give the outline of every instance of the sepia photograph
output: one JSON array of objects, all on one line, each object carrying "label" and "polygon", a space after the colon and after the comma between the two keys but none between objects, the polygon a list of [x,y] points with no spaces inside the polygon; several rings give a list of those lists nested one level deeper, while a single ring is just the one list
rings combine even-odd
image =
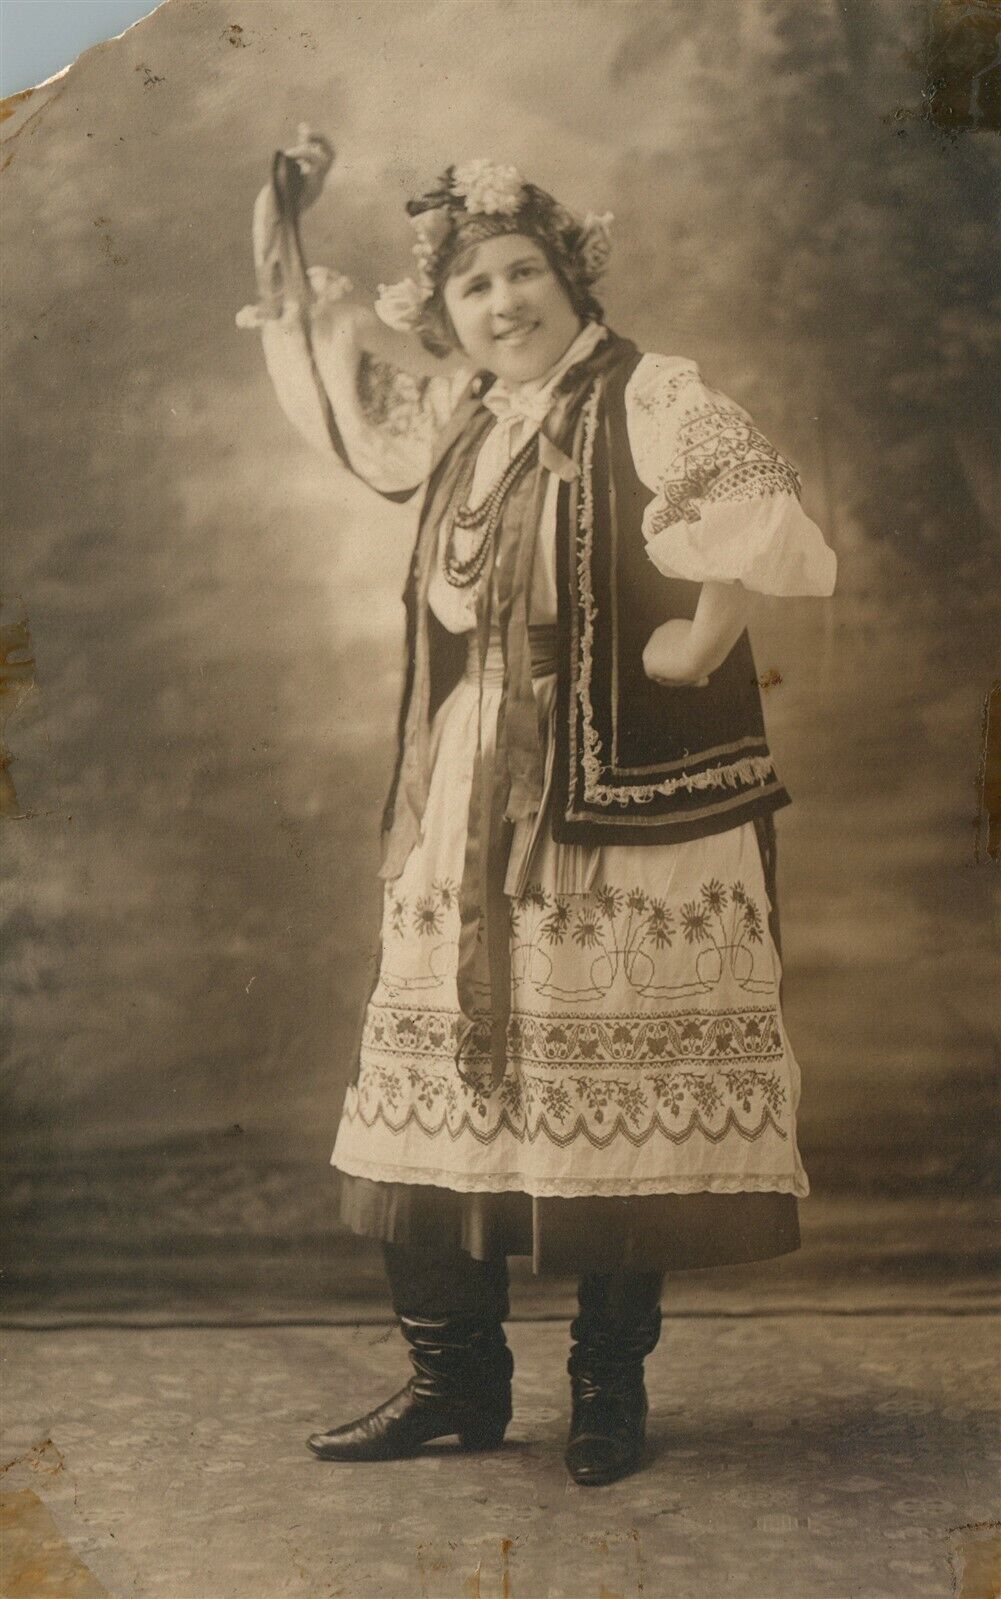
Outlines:
[{"label": "sepia photograph", "polygon": [[0,1599],[993,1599],[1001,1597],[1001,1333],[998,1317],[1001,772],[1001,272],[1001,5],[987,0],[277,0],[167,0],[57,74],[2,101],[2,521],[3,1471]]}]

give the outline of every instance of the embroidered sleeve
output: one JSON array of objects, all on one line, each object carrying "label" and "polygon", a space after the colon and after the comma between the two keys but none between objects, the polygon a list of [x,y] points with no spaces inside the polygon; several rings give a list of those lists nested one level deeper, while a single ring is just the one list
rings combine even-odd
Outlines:
[{"label": "embroidered sleeve", "polygon": [[[353,286],[343,275],[321,266],[306,269],[307,283],[286,282],[289,241],[271,186],[264,187],[255,204],[253,226],[254,261],[259,293],[258,304],[245,307],[236,317],[238,327],[260,330],[266,364],[281,407],[303,437],[342,470],[348,469],[381,492],[392,494],[414,490],[428,476],[436,433],[444,425],[470,375],[465,371],[419,380],[382,361],[359,354],[351,322],[337,306]],[[298,296],[309,294],[308,338]],[[328,414],[333,412],[334,439]]]},{"label": "embroidered sleeve", "polygon": [[[451,381],[437,378],[418,378],[395,367],[389,362],[363,352],[358,367],[356,384],[359,406],[367,424],[397,438],[426,435],[429,450],[435,434],[446,422],[453,408],[459,385]],[[463,373],[461,387],[467,378]]]},{"label": "embroidered sleeve", "polygon": [[654,496],[644,515],[643,529],[651,562],[666,575],[697,581],[737,581],[758,592],[786,595],[827,595],[833,591],[837,561],[818,528],[801,509],[799,476],[789,462],[773,447],[742,408],[704,383],[694,362],[649,355],[639,363],[626,390],[627,427],[636,471]]},{"label": "embroidered sleeve", "polygon": [[281,314],[260,324],[265,358],[280,406],[308,443],[334,459],[317,384],[318,376],[328,397],[354,472],[378,490],[391,492],[417,487],[428,475],[437,431],[444,425],[468,379],[468,372],[418,379],[388,363],[358,352],[351,343],[338,336],[337,323],[321,315],[313,321],[312,338],[315,373],[296,307],[292,302]]}]

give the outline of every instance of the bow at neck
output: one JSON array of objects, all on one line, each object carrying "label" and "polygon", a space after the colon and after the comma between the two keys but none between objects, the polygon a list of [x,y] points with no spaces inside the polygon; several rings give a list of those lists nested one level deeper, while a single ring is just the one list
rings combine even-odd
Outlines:
[{"label": "bow at neck", "polygon": [[553,406],[560,381],[571,368],[587,358],[600,342],[607,337],[607,329],[600,323],[589,321],[580,331],[556,364],[541,378],[518,384],[509,383],[503,379],[496,379],[481,397],[482,403],[502,424],[524,422],[534,429],[541,428]]},{"label": "bow at neck", "polygon": [[550,389],[536,390],[526,385],[509,387],[499,380],[482,396],[484,405],[500,423],[526,422],[534,427],[540,427],[552,406],[553,400]]}]

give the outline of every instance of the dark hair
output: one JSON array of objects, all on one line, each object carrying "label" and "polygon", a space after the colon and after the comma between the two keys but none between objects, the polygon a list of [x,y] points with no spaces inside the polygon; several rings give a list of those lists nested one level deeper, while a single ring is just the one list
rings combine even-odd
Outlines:
[{"label": "dark hair", "polygon": [[541,250],[575,313],[583,320],[603,321],[604,312],[592,289],[579,249],[583,230],[562,210],[556,226],[555,203],[543,192],[526,185],[531,199],[515,216],[505,215],[477,216],[458,226],[436,263],[434,293],[426,303],[415,331],[428,352],[442,359],[461,347],[444,302],[444,287],[449,278],[462,269],[476,249],[489,238],[513,235],[525,236]]}]

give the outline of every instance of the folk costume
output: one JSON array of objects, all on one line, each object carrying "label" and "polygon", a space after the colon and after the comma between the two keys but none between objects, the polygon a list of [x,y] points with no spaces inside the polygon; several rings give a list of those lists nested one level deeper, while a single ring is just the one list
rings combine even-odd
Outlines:
[{"label": "folk costume", "polygon": [[[396,770],[384,818],[382,953],[333,1153],[345,1223],[384,1242],[397,1311],[405,1319],[434,1260],[462,1261],[451,1282],[502,1272],[489,1291],[505,1303],[504,1256],[531,1253],[536,1270],[582,1272],[579,1330],[608,1341],[611,1270],[627,1273],[640,1320],[619,1315],[617,1335],[645,1353],[655,1341],[664,1270],[766,1258],[798,1247],[797,1199],[809,1191],[795,1136],[801,1076],[782,1020],[774,877],[774,812],[789,802],[766,740],[754,661],[746,632],[704,687],[663,687],[644,675],[642,646],[665,619],[692,618],[703,581],[726,581],[780,596],[831,593],[835,558],[800,506],[798,477],[739,407],[706,385],[692,361],[643,353],[605,327],[596,304],[562,358],[543,378],[516,386],[464,368],[421,382],[365,355],[349,367],[325,332],[324,301],[344,288],[331,274],[304,272],[293,210],[279,182],[276,229],[263,261],[264,306],[243,319],[261,327],[266,360],[280,403],[305,436],[384,495],[424,494],[406,595],[407,661]],[[414,205],[419,279],[381,293],[384,319],[428,334],[433,292],[458,241],[508,230],[543,239],[574,288],[588,291],[607,259],[608,217],[578,221],[511,170],[472,162]],[[622,1425],[634,1435],[646,1405],[633,1381]],[[577,1360],[575,1404],[590,1381]]]}]

